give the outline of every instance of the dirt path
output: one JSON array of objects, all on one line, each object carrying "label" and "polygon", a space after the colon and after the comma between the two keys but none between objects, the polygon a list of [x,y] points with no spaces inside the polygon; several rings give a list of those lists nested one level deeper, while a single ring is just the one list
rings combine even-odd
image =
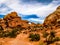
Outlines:
[{"label": "dirt path", "polygon": [[23,34],[21,34],[19,35],[14,39],[7,42],[6,41],[4,45],[34,45],[27,40],[27,35]]}]

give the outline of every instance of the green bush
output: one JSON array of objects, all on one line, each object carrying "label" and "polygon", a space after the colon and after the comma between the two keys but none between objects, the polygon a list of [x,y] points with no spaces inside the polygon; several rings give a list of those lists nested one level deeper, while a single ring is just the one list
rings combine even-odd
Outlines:
[{"label": "green bush", "polygon": [[29,35],[30,41],[39,41],[40,39],[40,35],[38,34],[32,34],[32,33]]},{"label": "green bush", "polygon": [[9,32],[10,31],[1,31],[0,33],[0,37],[9,37],[13,38],[17,36],[17,31],[19,31],[15,29],[11,29],[13,30]]},{"label": "green bush", "polygon": [[13,30],[8,31],[10,30],[4,31],[2,27],[0,25],[0,36],[1,38],[5,37],[9,37],[13,38],[17,36],[17,33],[18,35],[21,31],[21,27],[19,26],[18,26],[14,28],[10,28]]},{"label": "green bush", "polygon": [[15,32],[11,31],[13,32],[9,32],[9,35],[8,33],[9,37],[14,38],[12,37],[16,37],[16,36]]},{"label": "green bush", "polygon": [[12,38],[17,36],[17,32],[18,30],[14,28],[11,32],[8,33],[9,37],[13,37]]}]

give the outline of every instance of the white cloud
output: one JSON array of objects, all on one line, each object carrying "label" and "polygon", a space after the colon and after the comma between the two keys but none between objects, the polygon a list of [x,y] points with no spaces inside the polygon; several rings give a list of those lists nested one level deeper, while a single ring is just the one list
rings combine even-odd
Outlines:
[{"label": "white cloud", "polygon": [[[55,0],[49,4],[48,5],[44,5],[39,3],[34,4],[36,3],[32,4],[25,4],[23,3],[19,0],[2,0],[1,3],[3,3],[8,7],[12,9],[12,11],[15,11],[21,14],[26,15],[35,14],[40,17],[41,16],[46,16],[55,10],[58,5],[56,5],[59,1],[60,3],[60,0]],[[2,12],[4,13],[3,9]],[[4,9],[5,11],[7,10],[5,9]],[[10,10],[10,12],[11,12],[11,11]]]},{"label": "white cloud", "polygon": [[[60,4],[57,3],[60,3],[60,0],[53,0],[53,2],[51,2],[51,3],[47,5],[43,5],[42,3],[38,3],[34,4],[36,3],[32,4],[26,4],[21,2],[21,0],[0,0],[0,5],[3,4],[4,4],[8,7],[1,8],[3,7],[0,7],[0,14],[5,14],[5,15],[10,12],[14,11],[18,12],[18,14],[28,15],[33,14],[35,14],[39,17],[43,17],[41,16],[45,17],[51,13],[56,9],[56,7],[60,5]],[[30,21],[37,22],[41,22],[41,23],[45,20],[40,20],[39,18],[35,19],[33,18],[27,19]],[[8,10],[11,9],[13,10]]]},{"label": "white cloud", "polygon": [[44,21],[45,20],[41,20],[38,18],[31,18],[27,20],[29,21],[37,23],[43,23]]},{"label": "white cloud", "polygon": [[6,0],[0,0],[0,4],[6,2]]}]

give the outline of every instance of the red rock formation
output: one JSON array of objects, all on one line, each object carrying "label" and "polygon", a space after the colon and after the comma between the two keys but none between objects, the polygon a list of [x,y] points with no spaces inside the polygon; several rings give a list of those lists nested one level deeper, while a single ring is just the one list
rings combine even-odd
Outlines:
[{"label": "red rock formation", "polygon": [[11,12],[11,13],[6,15],[3,19],[6,20],[10,20],[14,18],[20,18],[21,19],[21,17],[19,17],[17,13],[15,12]]},{"label": "red rock formation", "polygon": [[[26,28],[30,25],[28,24],[29,22],[25,20],[20,19],[22,18],[18,16],[16,12],[11,12],[11,13],[6,15],[3,19],[2,18],[0,22],[2,27],[3,26],[5,27],[3,28],[11,27],[15,27],[19,25],[20,25],[24,28]],[[2,24],[1,22],[2,20]]]},{"label": "red rock formation", "polygon": [[46,17],[45,22],[44,20],[44,25],[56,25],[60,20],[60,6],[58,7],[57,7],[56,11],[55,11]]}]

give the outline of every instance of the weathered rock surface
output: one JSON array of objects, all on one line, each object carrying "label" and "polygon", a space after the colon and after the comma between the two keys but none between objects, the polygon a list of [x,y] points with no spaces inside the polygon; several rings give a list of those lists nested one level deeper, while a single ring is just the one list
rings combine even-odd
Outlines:
[{"label": "weathered rock surface", "polygon": [[58,7],[57,7],[56,11],[55,11],[46,17],[45,21],[44,22],[45,25],[56,25],[58,22],[60,25],[60,6]]},{"label": "weathered rock surface", "polygon": [[5,15],[3,19],[0,19],[0,24],[4,29],[8,27],[15,27],[20,25],[21,26],[25,28],[30,25],[27,23],[30,23],[26,20],[22,20],[21,17],[20,18],[16,12],[10,12],[12,13],[6,15],[6,17]]}]

